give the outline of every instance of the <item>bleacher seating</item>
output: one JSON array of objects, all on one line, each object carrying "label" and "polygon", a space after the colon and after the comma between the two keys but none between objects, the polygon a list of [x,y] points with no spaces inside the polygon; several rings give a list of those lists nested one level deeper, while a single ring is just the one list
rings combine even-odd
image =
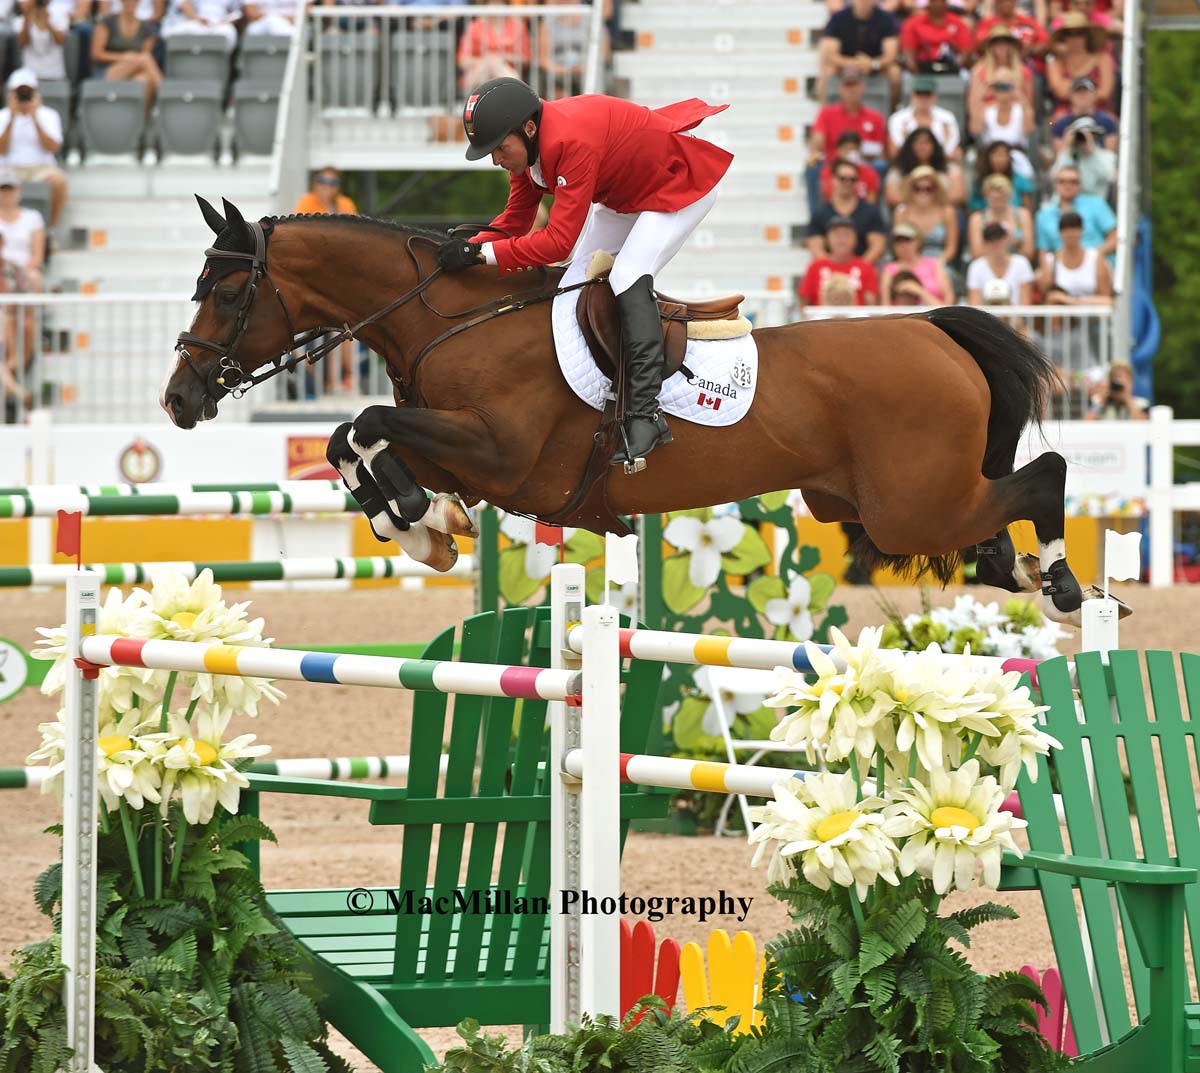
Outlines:
[{"label": "bleacher seating", "polygon": [[223,84],[216,80],[197,81],[168,78],[161,83],[157,98],[158,130],[160,145],[164,154],[198,154],[215,152],[224,103]]},{"label": "bleacher seating", "polygon": [[276,121],[280,100],[280,91],[275,85],[242,79],[235,83],[233,90],[234,106],[234,138],[238,153],[267,155],[272,151]]},{"label": "bleacher seating", "polygon": [[291,42],[291,37],[261,34],[252,34],[244,37],[240,47],[239,76],[242,80],[259,84],[282,86]]},{"label": "bleacher seating", "polygon": [[165,38],[166,76],[173,79],[200,81],[219,81],[224,87],[229,75],[230,55],[223,38],[217,35],[181,34]]},{"label": "bleacher seating", "polygon": [[86,153],[119,154],[135,154],[145,129],[145,94],[142,83],[137,81],[114,81],[86,80],[81,86],[78,114],[78,125],[82,147]]}]

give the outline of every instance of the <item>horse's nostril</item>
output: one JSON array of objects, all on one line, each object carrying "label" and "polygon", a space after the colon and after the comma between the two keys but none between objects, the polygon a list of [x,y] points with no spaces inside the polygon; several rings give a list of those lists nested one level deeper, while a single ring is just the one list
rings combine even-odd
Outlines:
[{"label": "horse's nostril", "polygon": [[177,394],[172,394],[167,397],[167,404],[173,415],[177,417],[181,415],[184,406],[182,397]]}]

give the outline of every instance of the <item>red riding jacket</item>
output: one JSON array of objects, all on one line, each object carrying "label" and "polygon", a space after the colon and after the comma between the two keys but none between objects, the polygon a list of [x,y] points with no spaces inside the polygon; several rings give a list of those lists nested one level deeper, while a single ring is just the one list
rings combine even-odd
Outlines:
[{"label": "red riding jacket", "polygon": [[[674,212],[706,195],[724,175],[734,157],[714,144],[682,133],[729,106],[713,106],[694,98],[654,110],[623,99],[600,95],[584,95],[544,102],[538,134],[539,163],[544,186],[537,185],[528,171],[511,176],[507,208],[490,224],[518,238],[487,229],[473,237],[472,242],[492,242],[497,265],[506,271],[561,262],[569,256],[585,225],[593,201],[621,214],[645,211]],[[529,235],[542,198],[549,192],[555,196],[547,227]]]}]

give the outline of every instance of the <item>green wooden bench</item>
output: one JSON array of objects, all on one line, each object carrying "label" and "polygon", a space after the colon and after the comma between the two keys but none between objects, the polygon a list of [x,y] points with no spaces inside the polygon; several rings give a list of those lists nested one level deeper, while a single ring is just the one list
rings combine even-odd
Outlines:
[{"label": "green wooden bench", "polygon": [[[328,1020],[385,1073],[417,1073],[436,1057],[414,1029],[454,1025],[467,1016],[484,1024],[542,1026],[550,1020],[549,917],[497,903],[478,913],[419,915],[388,911],[388,886],[366,890],[331,889],[269,892],[268,902],[314,960],[317,983],[327,997],[321,1009]],[[548,743],[545,702],[420,693],[414,696],[409,772],[404,788],[252,775],[251,789],[259,793],[290,793],[369,801],[371,824],[404,826],[398,880],[390,891],[437,898],[492,888],[528,898],[547,898],[550,884],[550,798],[546,775]],[[458,657],[465,661],[549,665],[549,609],[515,608],[478,615],[462,624]],[[629,752],[645,751],[662,675],[662,664],[638,662],[626,669],[620,747]],[[671,795],[627,788],[622,793],[622,839],[631,818],[665,816]],[[456,630],[450,627],[428,645],[426,659],[452,659]],[[374,912],[356,914],[349,903],[374,904]],[[438,776],[442,753],[449,755],[444,780]]]},{"label": "green wooden bench", "polygon": [[[1064,745],[1053,762],[1065,818],[1066,844],[1046,759],[1040,760],[1038,782],[1022,778],[1018,788],[1033,853],[1005,871],[1003,887],[1041,890],[1083,1069],[1104,1073],[1200,1073],[1200,1005],[1194,1005],[1188,970],[1196,968],[1200,929],[1200,824],[1196,818],[1200,730],[1200,656],[1111,652],[1109,669],[1095,652],[1076,657],[1079,708],[1065,658],[1039,665],[1038,682],[1046,712],[1046,730]],[[1188,705],[1182,704],[1176,675],[1182,678]],[[1152,705],[1148,705],[1142,674],[1148,679]]]}]

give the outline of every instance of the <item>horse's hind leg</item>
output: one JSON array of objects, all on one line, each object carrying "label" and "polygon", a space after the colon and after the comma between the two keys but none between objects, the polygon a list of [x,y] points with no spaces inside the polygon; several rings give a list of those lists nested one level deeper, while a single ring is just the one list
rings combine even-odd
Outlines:
[{"label": "horse's hind leg", "polygon": [[976,545],[977,565],[976,579],[981,584],[1001,588],[1011,592],[1035,592],[1041,589],[1041,574],[1038,556],[1025,553],[1017,554],[1008,529],[1004,528],[994,537]]},{"label": "horse's hind leg", "polygon": [[[392,508],[368,466],[354,449],[351,442],[352,425],[347,422],[337,428],[331,437],[327,449],[327,459],[340,474],[344,483],[368,519],[372,532],[380,542],[394,541],[412,558],[440,571],[450,570],[457,560],[458,550],[452,539],[440,533],[433,532],[418,520],[410,521]],[[428,510],[428,501],[421,491],[421,496]]]}]

